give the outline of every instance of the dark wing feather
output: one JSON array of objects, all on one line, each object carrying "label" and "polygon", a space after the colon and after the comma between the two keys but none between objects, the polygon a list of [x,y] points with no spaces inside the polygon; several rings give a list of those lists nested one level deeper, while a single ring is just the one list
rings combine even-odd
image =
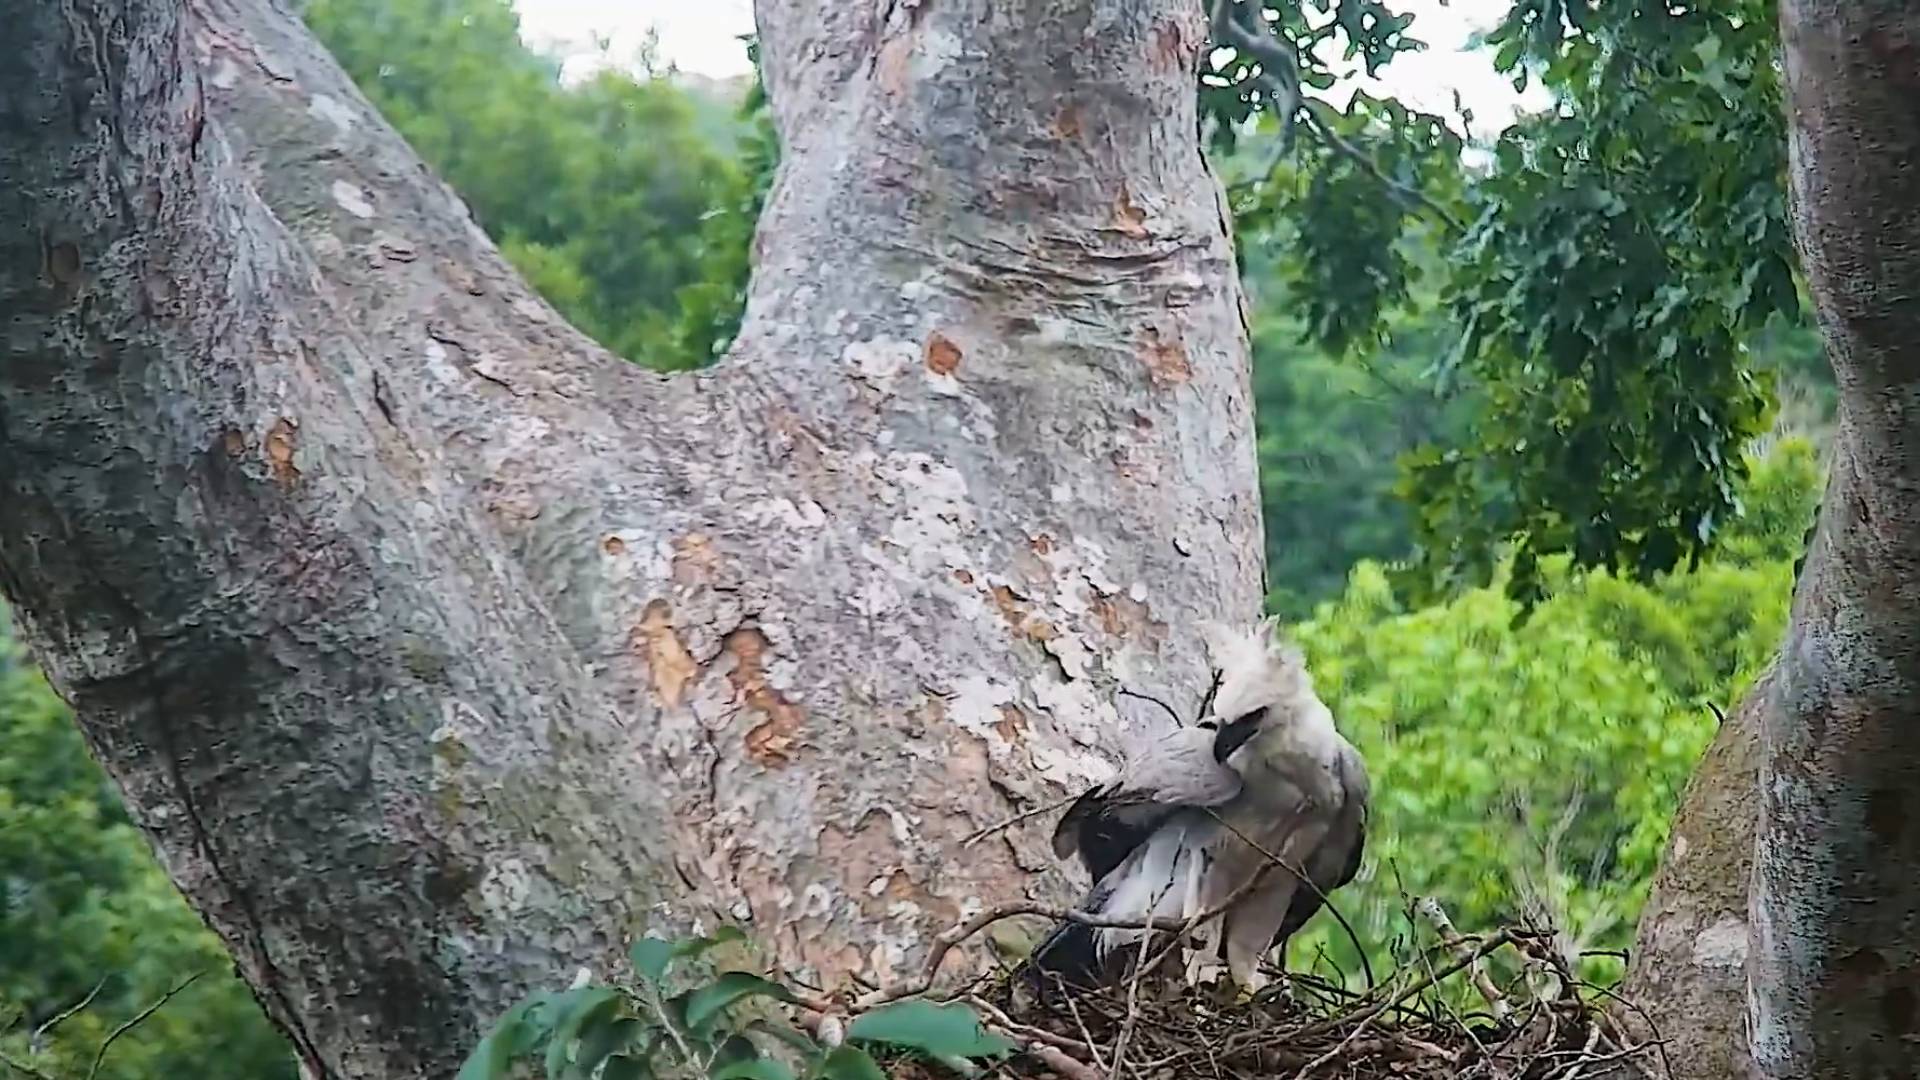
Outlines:
[{"label": "dark wing feather", "polygon": [[1213,756],[1217,735],[1211,727],[1177,729],[1129,764],[1120,776],[1085,793],[1072,804],[1056,825],[1052,838],[1054,851],[1061,859],[1076,853],[1096,883],[1119,866],[1149,836],[1175,814],[1187,807],[1221,805],[1240,791],[1240,776]]},{"label": "dark wing feather", "polygon": [[1076,852],[1092,879],[1098,882],[1118,866],[1156,829],[1179,810],[1179,806],[1150,802],[1128,792],[1114,790],[1118,785],[1110,784],[1087,791],[1073,803],[1057,825],[1053,837],[1055,854],[1063,858]]}]

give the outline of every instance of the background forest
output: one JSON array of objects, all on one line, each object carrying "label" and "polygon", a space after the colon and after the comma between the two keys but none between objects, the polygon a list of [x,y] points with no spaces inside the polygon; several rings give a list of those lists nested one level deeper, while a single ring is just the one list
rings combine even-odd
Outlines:
[{"label": "background forest", "polygon": [[[1576,241],[1568,263],[1550,264],[1569,200],[1599,207],[1559,154],[1571,122],[1583,121],[1582,161],[1632,135],[1594,136],[1604,124],[1659,123],[1686,132],[1684,83],[1755,77],[1727,58],[1754,42],[1684,43],[1697,62],[1654,70],[1644,99],[1669,114],[1635,119],[1633,86],[1581,114],[1580,70],[1534,71],[1559,93],[1559,113],[1522,120],[1482,156],[1526,155],[1527,169],[1462,170],[1454,200],[1499,208],[1468,222],[1468,243],[1499,272],[1439,271],[1458,252],[1441,232],[1389,222],[1337,183],[1339,170],[1263,122],[1213,145],[1235,200],[1244,285],[1250,297],[1271,609],[1286,616],[1310,654],[1321,690],[1373,769],[1377,819],[1367,867],[1341,902],[1369,949],[1389,950],[1406,893],[1439,895],[1462,926],[1492,924],[1527,903],[1546,903],[1585,945],[1604,952],[1627,945],[1687,776],[1715,725],[1778,644],[1817,491],[1831,391],[1817,337],[1742,243],[1697,244],[1658,221],[1642,223],[1701,261],[1681,280],[1648,275],[1649,298],[1615,282],[1620,309],[1644,315],[1593,332],[1578,349],[1649,350],[1647,370],[1684,370],[1685,350],[1716,335],[1664,329],[1655,310],[1699,321],[1705,289],[1733,289],[1719,342],[1764,401],[1720,428],[1746,434],[1739,467],[1711,472],[1736,512],[1697,523],[1690,558],[1592,558],[1575,544],[1491,542],[1547,533],[1491,492],[1485,504],[1427,487],[1436,466],[1479,453],[1527,418],[1524,381],[1463,357],[1497,335],[1477,318],[1528,301],[1529,273],[1566,277],[1580,258],[1629,260],[1633,246]],[[643,56],[567,86],[556,61],[525,48],[505,0],[310,0],[306,18],[383,112],[461,194],[513,263],[568,317],[618,355],[661,369],[695,369],[724,351],[740,314],[754,223],[778,150],[752,86],[682,80]],[[295,1068],[210,935],[175,892],[55,697],[18,652],[0,638],[0,1032],[0,1053],[40,1059],[54,1075],[82,1075],[105,1034],[188,977],[205,974],[114,1046],[98,1075],[116,1080],[195,1074],[292,1079]],[[1699,136],[1690,184],[1778,247],[1778,192],[1751,180],[1778,173],[1777,102],[1758,92],[1745,98],[1751,138]],[[1513,553],[1429,588],[1408,573],[1437,551],[1472,549]],[[1291,959],[1353,970],[1352,946],[1322,919]],[[92,994],[91,1004],[39,1041],[32,1030]],[[1590,280],[1637,276],[1625,260]],[[1501,46],[1497,61],[1525,67],[1521,49]],[[1515,473],[1500,482],[1516,492],[1538,479]],[[1578,440],[1579,416],[1558,428]],[[1538,249],[1531,270],[1513,254]]]}]

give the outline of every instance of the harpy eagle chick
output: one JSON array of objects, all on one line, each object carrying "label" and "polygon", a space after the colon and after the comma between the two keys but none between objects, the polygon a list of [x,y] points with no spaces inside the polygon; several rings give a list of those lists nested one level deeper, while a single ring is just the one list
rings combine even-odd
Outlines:
[{"label": "harpy eagle chick", "polygon": [[[1079,910],[1112,921],[1188,920],[1234,899],[1230,907],[1195,927],[1203,953],[1189,958],[1188,977],[1223,954],[1230,976],[1241,987],[1256,988],[1258,960],[1300,928],[1322,905],[1324,895],[1354,879],[1362,857],[1369,799],[1369,781],[1357,750],[1335,729],[1331,713],[1315,694],[1300,651],[1274,638],[1274,621],[1268,619],[1246,634],[1203,625],[1216,684],[1199,724],[1170,732],[1133,758],[1114,780],[1086,792],[1070,807],[1053,832],[1054,849],[1062,857],[1077,853],[1095,883]],[[1032,969],[1083,985],[1108,981],[1124,970],[1142,932],[1064,922],[1033,952]],[[1269,853],[1282,861],[1251,888],[1239,890],[1269,862]],[[1306,887],[1285,866],[1300,868],[1315,887]]]}]

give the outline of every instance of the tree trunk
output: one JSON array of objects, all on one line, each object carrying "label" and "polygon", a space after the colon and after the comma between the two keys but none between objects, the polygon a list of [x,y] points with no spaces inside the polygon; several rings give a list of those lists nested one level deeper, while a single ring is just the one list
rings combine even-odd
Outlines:
[{"label": "tree trunk", "polygon": [[307,34],[270,0],[0,0],[0,309],[9,313],[0,397],[0,580],[29,641],[180,887],[219,932],[312,1077],[447,1076],[484,1023],[526,988],[613,963],[639,932],[736,920],[794,975],[891,977],[960,913],[1023,894],[1065,898],[1038,819],[958,855],[966,834],[1105,774],[1124,740],[1164,719],[1113,704],[1118,684],[1192,708],[1204,684],[1194,620],[1256,615],[1262,579],[1245,328],[1222,199],[1196,145],[1194,72],[1205,21],[1192,1],[762,0],[757,13],[784,159],[761,229],[748,316],[733,354],[711,372],[665,380],[603,353],[541,303]]},{"label": "tree trunk", "polygon": [[[1920,412],[1920,225],[1912,212],[1920,203],[1920,115],[1911,100],[1920,83],[1920,6],[1783,0],[1781,10],[1790,116],[1790,177],[1799,246],[1841,393],[1831,475],[1780,659],[1738,718],[1755,733],[1753,797],[1740,795],[1750,766],[1732,759],[1713,782],[1695,784],[1680,820],[1724,820],[1708,859],[1731,870],[1739,861],[1731,848],[1752,830],[1745,1028],[1753,1072],[1743,1072],[1739,1055],[1695,1073],[1676,1062],[1676,1075],[1711,1080],[1733,1075],[1796,1079],[1910,1077],[1920,1056],[1920,828],[1907,827],[1920,802],[1920,533]],[[1643,922],[1635,980],[1658,987],[1662,971],[1677,972],[1693,926],[1711,930],[1733,899],[1732,879],[1696,888],[1675,871],[1686,830],[1678,827],[1660,886]],[[1661,1000],[1667,1023],[1693,1035],[1721,1024],[1725,1010],[1693,1005],[1729,980],[1724,972],[1692,972],[1694,983]]]},{"label": "tree trunk", "polygon": [[1750,1076],[1745,1001],[1749,947],[1748,900],[1753,861],[1762,715],[1779,704],[1772,669],[1756,679],[1742,704],[1727,717],[1689,781],[1646,907],[1642,911],[1622,996],[1620,1018],[1642,1034],[1663,1039],[1661,1058],[1670,1074],[1658,1080],[1745,1080]]},{"label": "tree trunk", "polygon": [[1764,713],[1752,918],[1754,938],[1749,1004],[1753,1054],[1759,1074],[1770,1078],[1909,1077],[1920,1057],[1920,955],[1920,828],[1907,828],[1920,803],[1920,499],[1920,429],[1914,421],[1920,401],[1920,292],[1920,179],[1920,115],[1912,100],[1920,75],[1920,5],[1783,0],[1782,27],[1791,118],[1790,169],[1798,241],[1839,387],[1841,404],[1831,477],[1780,661],[1780,707]]}]

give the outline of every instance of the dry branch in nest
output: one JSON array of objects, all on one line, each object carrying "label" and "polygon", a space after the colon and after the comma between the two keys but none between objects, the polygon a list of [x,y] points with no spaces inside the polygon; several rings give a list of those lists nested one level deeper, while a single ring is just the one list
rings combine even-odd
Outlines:
[{"label": "dry branch in nest", "polygon": [[[1461,934],[1435,901],[1416,904],[1419,919],[1434,929],[1439,940],[1365,991],[1354,991],[1311,975],[1294,973],[1245,1004],[1224,1004],[1215,989],[1153,979],[1127,978],[1108,989],[1078,992],[1063,986],[1033,1001],[1015,972],[944,992],[931,989],[930,971],[851,1003],[813,1002],[809,1006],[825,1014],[851,1015],[886,1001],[916,995],[968,1003],[990,1029],[1012,1040],[1023,1052],[994,1071],[1000,1077],[1060,1077],[1066,1080],[1318,1080],[1441,1080],[1636,1080],[1669,1076],[1652,1020],[1612,990],[1583,983],[1552,948],[1550,931],[1509,928],[1485,935]],[[998,918],[1038,912],[1032,905],[1009,905],[941,934],[939,956]],[[1457,979],[1472,989],[1486,1007],[1461,1014],[1438,992]],[[1523,973],[1553,968],[1558,995],[1544,998],[1530,994]],[[1505,952],[1523,974],[1511,987],[1498,986],[1487,961]],[[902,1061],[888,1070],[899,1080],[935,1076]],[[1634,1029],[1654,1032],[1637,1039],[1617,1017],[1619,1009],[1635,1013]]]}]

